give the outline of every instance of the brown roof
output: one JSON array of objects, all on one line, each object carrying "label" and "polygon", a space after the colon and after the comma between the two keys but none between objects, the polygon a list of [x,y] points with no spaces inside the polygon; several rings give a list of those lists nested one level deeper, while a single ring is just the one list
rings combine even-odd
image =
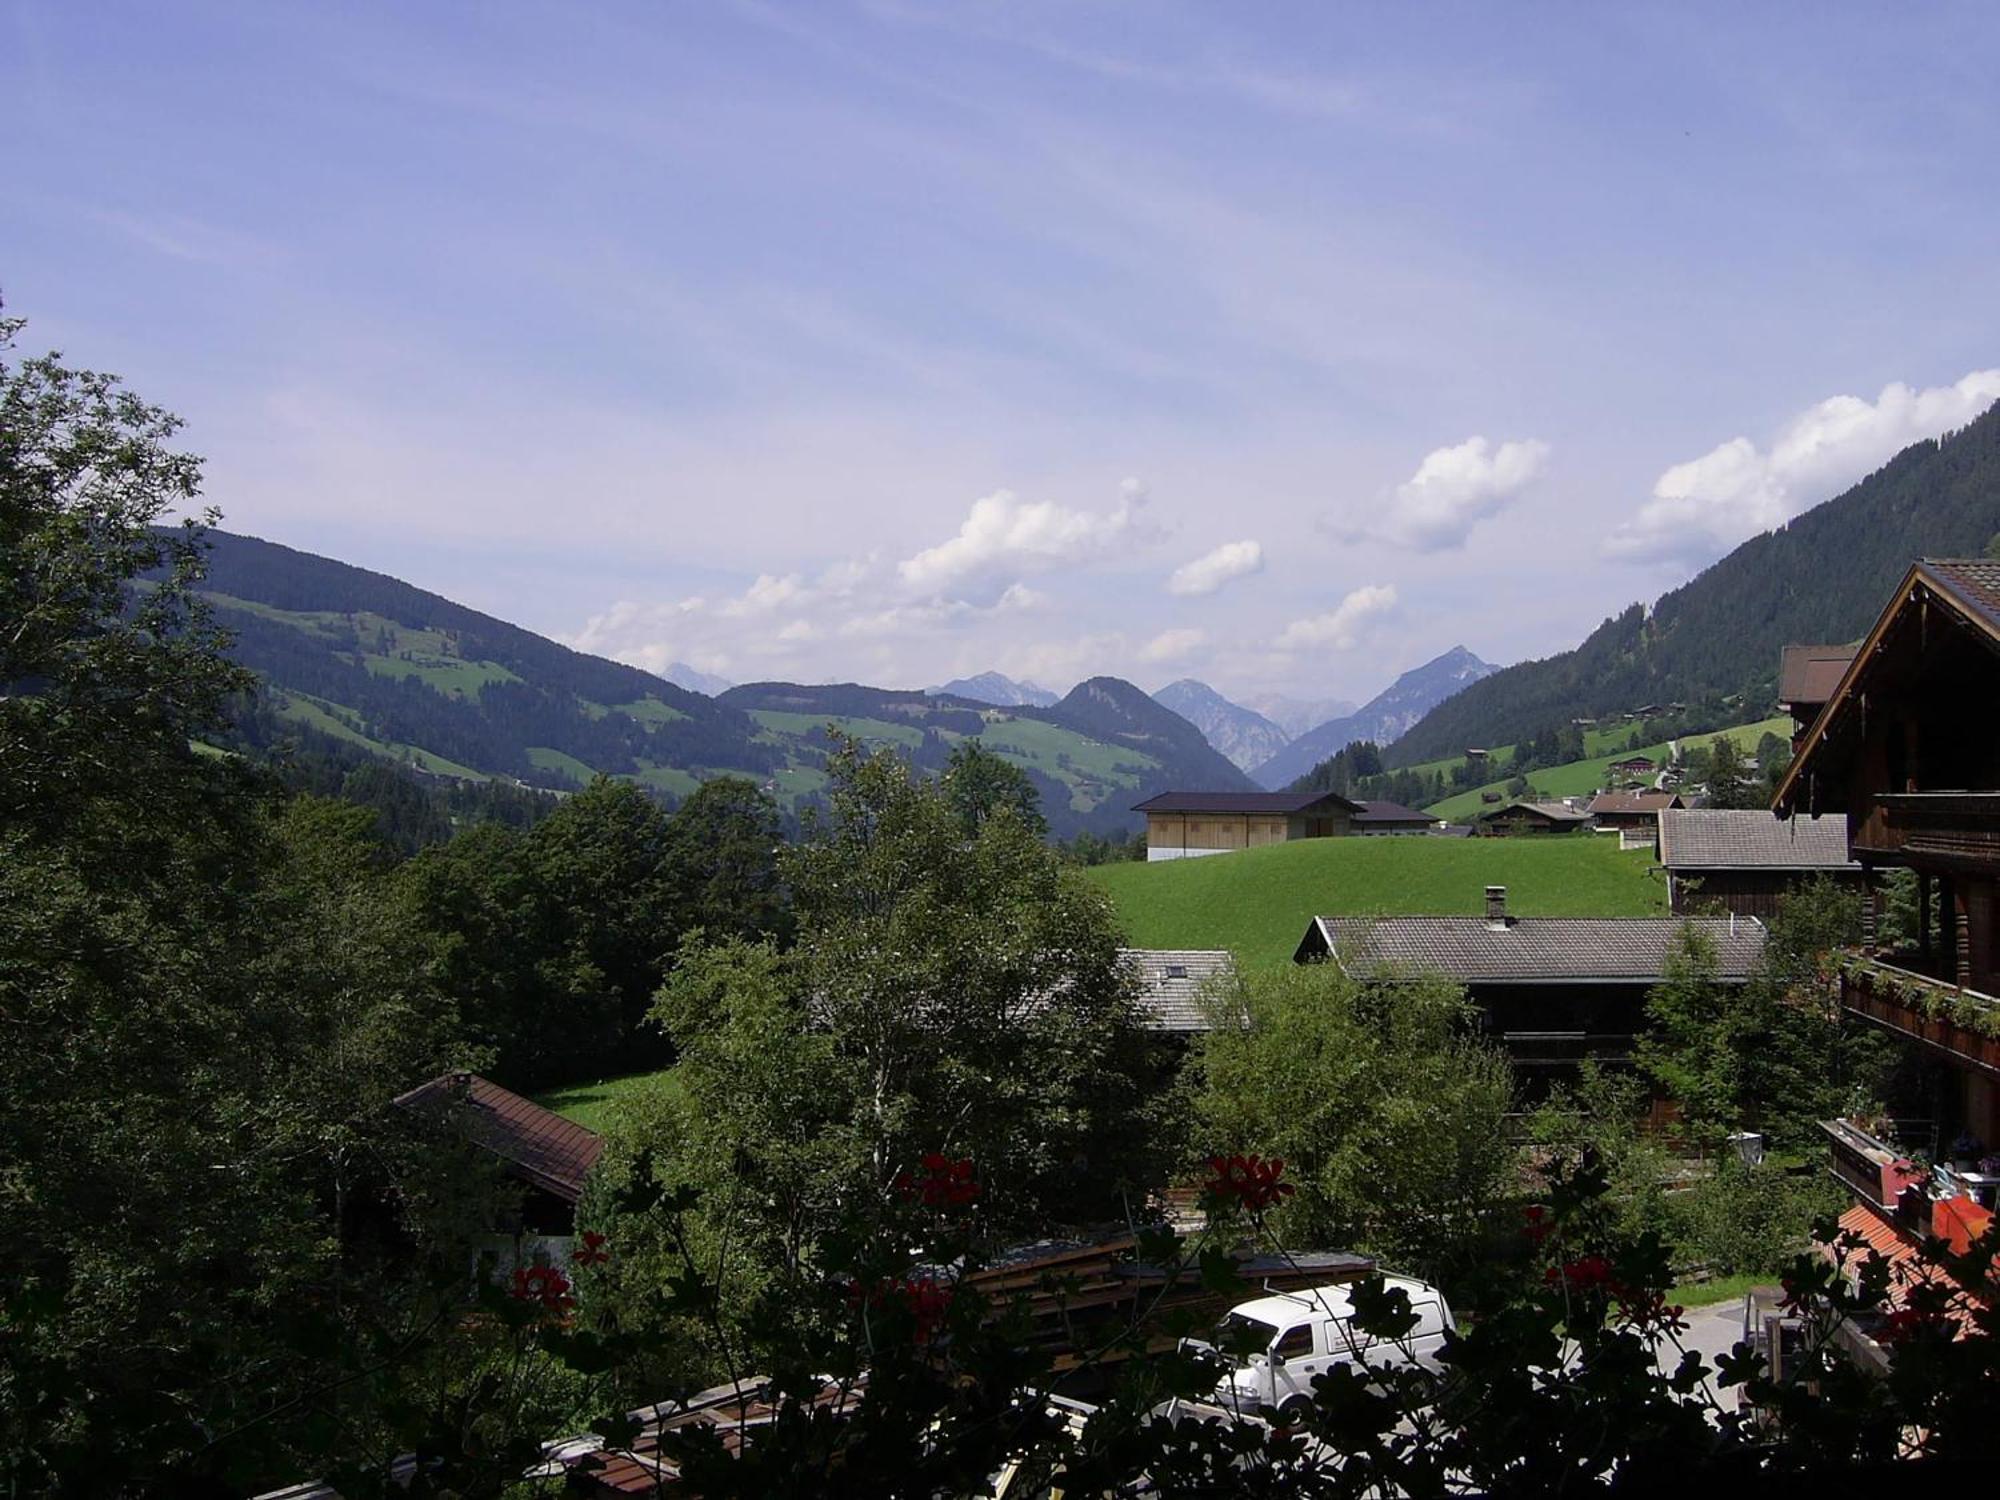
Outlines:
[{"label": "brown roof", "polygon": [[1360,803],[1361,811],[1355,815],[1353,821],[1359,824],[1408,823],[1426,825],[1439,821],[1427,813],[1386,800],[1373,800]]},{"label": "brown roof", "polygon": [[1657,813],[1669,808],[1682,806],[1678,793],[1662,791],[1612,791],[1598,794],[1589,805],[1587,811],[1592,815],[1646,813]]},{"label": "brown roof", "polygon": [[596,1133],[475,1074],[457,1073],[438,1077],[396,1098],[398,1107],[446,1111],[470,1140],[504,1160],[513,1175],[573,1205],[580,1197],[586,1175],[602,1153],[603,1141]]},{"label": "brown roof", "polygon": [[1685,926],[1705,932],[1715,946],[1719,978],[1745,980],[1764,946],[1765,928],[1749,918],[1598,918],[1522,917],[1495,924],[1482,917],[1432,916],[1426,917],[1316,918],[1294,957],[1302,961],[1331,955],[1351,972],[1434,972],[1460,982],[1610,981],[1656,982]]},{"label": "brown roof", "polygon": [[1201,812],[1237,815],[1250,814],[1295,814],[1325,804],[1352,812],[1359,811],[1359,804],[1330,791],[1304,792],[1207,792],[1167,791],[1134,805],[1132,810],[1144,812]]},{"label": "brown roof", "polygon": [[1925,559],[1919,565],[1942,591],[1952,596],[1968,616],[1984,623],[1989,630],[2000,633],[2000,561],[1980,559]]},{"label": "brown roof", "polygon": [[1779,677],[1778,700],[1783,705],[1812,706],[1822,704],[1829,699],[1858,648],[1855,644],[1840,645],[1789,645],[1783,648]]},{"label": "brown roof", "polygon": [[1517,810],[1523,810],[1546,818],[1552,821],[1579,824],[1588,821],[1589,813],[1574,809],[1561,802],[1517,800],[1484,812],[1479,816],[1483,822]]},{"label": "brown roof", "polygon": [[1667,809],[1660,815],[1660,863],[1669,870],[1858,870],[1860,866],[1849,857],[1847,819],[1838,816],[1781,818],[1765,810]]}]

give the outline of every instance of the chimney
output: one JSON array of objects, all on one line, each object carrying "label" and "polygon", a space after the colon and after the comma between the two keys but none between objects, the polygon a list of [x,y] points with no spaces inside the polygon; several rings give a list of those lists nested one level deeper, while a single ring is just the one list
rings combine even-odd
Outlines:
[{"label": "chimney", "polygon": [[1507,887],[1489,884],[1485,889],[1485,921],[1490,930],[1505,930],[1509,924],[1506,906]]}]

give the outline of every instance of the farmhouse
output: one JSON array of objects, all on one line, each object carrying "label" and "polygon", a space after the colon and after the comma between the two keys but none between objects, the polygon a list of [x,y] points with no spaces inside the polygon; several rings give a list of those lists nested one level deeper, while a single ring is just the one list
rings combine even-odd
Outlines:
[{"label": "farmhouse", "polygon": [[1479,832],[1493,835],[1560,834],[1573,832],[1590,825],[1589,815],[1562,802],[1552,801],[1515,801],[1481,814],[1478,819]]},{"label": "farmhouse", "polygon": [[1599,793],[1586,808],[1600,828],[1656,832],[1660,813],[1667,808],[1679,808],[1686,805],[1677,793],[1666,791],[1612,791]]},{"label": "farmhouse", "polygon": [[503,1172],[523,1189],[517,1206],[503,1211],[482,1247],[482,1256],[491,1256],[498,1271],[537,1260],[566,1263],[575,1228],[575,1213],[587,1175],[603,1151],[600,1136],[476,1074],[457,1072],[437,1077],[393,1099],[395,1106],[442,1122],[471,1144],[497,1158]]},{"label": "farmhouse", "polygon": [[1802,882],[1819,875],[1859,886],[1862,867],[1849,856],[1844,818],[1779,818],[1762,810],[1678,809],[1663,810],[1659,824],[1659,861],[1667,872],[1671,909],[1679,915],[1714,907],[1739,915],[1768,919],[1776,914],[1780,898]]},{"label": "farmhouse", "polygon": [[1227,950],[1120,949],[1121,958],[1136,969],[1140,986],[1138,1000],[1142,1024],[1147,1030],[1190,1036],[1211,1029],[1204,993],[1213,984],[1235,974],[1233,959]]},{"label": "farmhouse", "polygon": [[1168,791],[1135,805],[1133,810],[1146,813],[1148,861],[1153,861],[1222,853],[1299,839],[1351,834],[1362,805],[1331,792],[1223,793]]},{"label": "farmhouse", "polygon": [[1635,755],[1611,762],[1609,766],[1609,771],[1628,776],[1645,776],[1653,774],[1659,769],[1656,763],[1648,757]]},{"label": "farmhouse", "polygon": [[1702,933],[1713,947],[1720,983],[1744,984],[1763,949],[1766,929],[1753,919],[1513,917],[1507,912],[1505,887],[1487,887],[1485,915],[1313,919],[1294,955],[1295,962],[1332,961],[1357,978],[1389,980],[1436,974],[1462,986],[1481,1013],[1483,1028],[1509,1055],[1527,1097],[1537,1097],[1586,1058],[1618,1062],[1629,1058],[1649,990],[1659,984],[1685,929]]},{"label": "farmhouse", "polygon": [[[1858,1118],[1825,1121],[1833,1170],[1855,1199],[1840,1221],[1905,1268],[1917,1242],[1933,1234],[1960,1251],[1990,1225],[2000,1190],[2000,746],[1991,729],[1992,705],[2000,691],[2000,562],[1920,560],[1909,569],[1864,640],[1833,681],[1787,693],[1788,702],[1817,710],[1795,738],[1798,751],[1773,800],[1781,815],[1830,815],[1846,825],[1849,852],[1867,870],[1898,867],[1916,873],[1915,941],[1892,952],[1867,943],[1842,957],[1838,982],[1842,1011],[1901,1040],[1911,1063],[1899,1096],[1886,1100],[1893,1125]],[[1865,1339],[1854,1351],[1865,1365],[1886,1366],[1889,1352]],[[1892,1281],[1890,1304],[1900,1306],[1909,1288],[1900,1277]],[[1963,1316],[1981,1299],[1963,1297],[1949,1310]],[[1911,1161],[1920,1154],[1936,1164],[1927,1174]]]},{"label": "farmhouse", "polygon": [[1403,834],[1424,834],[1437,827],[1440,821],[1426,813],[1390,801],[1362,801],[1360,811],[1353,820],[1355,834],[1366,836],[1377,836]]}]

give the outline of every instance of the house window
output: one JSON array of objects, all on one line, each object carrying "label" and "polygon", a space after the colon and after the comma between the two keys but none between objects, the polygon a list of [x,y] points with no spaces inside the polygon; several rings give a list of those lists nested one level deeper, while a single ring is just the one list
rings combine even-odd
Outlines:
[{"label": "house window", "polygon": [[1166,969],[1166,977],[1170,979],[1185,979],[1187,975],[1186,965],[1176,964],[1169,964]]}]

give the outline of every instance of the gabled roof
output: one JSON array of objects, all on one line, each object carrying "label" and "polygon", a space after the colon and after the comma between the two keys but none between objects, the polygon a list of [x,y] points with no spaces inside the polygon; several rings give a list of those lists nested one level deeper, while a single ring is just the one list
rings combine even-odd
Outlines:
[{"label": "gabled roof", "polygon": [[1781,704],[1807,706],[1823,704],[1828,700],[1858,649],[1855,644],[1837,645],[1788,645],[1782,649],[1779,677],[1778,699]]},{"label": "gabled roof", "polygon": [[1403,823],[1415,823],[1427,825],[1439,821],[1427,813],[1386,800],[1373,800],[1360,803],[1361,811],[1355,815],[1353,821],[1358,824]]},{"label": "gabled roof", "polygon": [[1139,1000],[1142,1023],[1148,1030],[1182,1033],[1209,1031],[1209,1017],[1202,1003],[1203,990],[1211,981],[1234,974],[1233,956],[1226,950],[1180,950],[1120,949],[1120,956],[1138,969],[1141,985]]},{"label": "gabled roof", "polygon": [[1483,812],[1479,815],[1482,821],[1502,815],[1511,811],[1524,810],[1543,816],[1555,821],[1581,824],[1589,819],[1590,813],[1574,809],[1561,802],[1517,800]]},{"label": "gabled roof", "polygon": [[1859,870],[1860,865],[1849,857],[1846,820],[1841,817],[1778,817],[1765,810],[1667,809],[1660,815],[1660,862],[1670,870]]},{"label": "gabled roof", "polygon": [[1603,792],[1594,797],[1587,810],[1592,816],[1646,813],[1657,813],[1681,805],[1679,794],[1668,791],[1650,790],[1637,792],[1619,791]]},{"label": "gabled roof", "polygon": [[1714,944],[1721,979],[1745,980],[1763,949],[1766,929],[1750,918],[1509,918],[1503,924],[1472,915],[1365,918],[1316,917],[1294,957],[1300,961],[1331,956],[1352,974],[1436,972],[1458,982],[1659,981],[1684,926],[1704,931]]},{"label": "gabled roof", "polygon": [[1324,805],[1358,813],[1360,805],[1333,792],[1205,792],[1176,790],[1164,792],[1133,806],[1134,812],[1187,812],[1200,813],[1293,815]]},{"label": "gabled roof", "polygon": [[1910,606],[1927,606],[1933,600],[1954,614],[1989,646],[2000,651],[2000,562],[1977,559],[1920,559],[1907,571],[1799,742],[1800,748],[1782,778],[1773,799],[1773,807],[1786,812],[1798,805],[1800,789],[1817,770],[1815,752],[1843,729],[1850,709],[1895,620]]},{"label": "gabled roof", "polygon": [[581,1195],[584,1179],[601,1154],[604,1142],[596,1133],[470,1072],[442,1075],[397,1097],[393,1102],[403,1108],[442,1111],[463,1129],[468,1139],[502,1159],[512,1175],[573,1205]]}]

